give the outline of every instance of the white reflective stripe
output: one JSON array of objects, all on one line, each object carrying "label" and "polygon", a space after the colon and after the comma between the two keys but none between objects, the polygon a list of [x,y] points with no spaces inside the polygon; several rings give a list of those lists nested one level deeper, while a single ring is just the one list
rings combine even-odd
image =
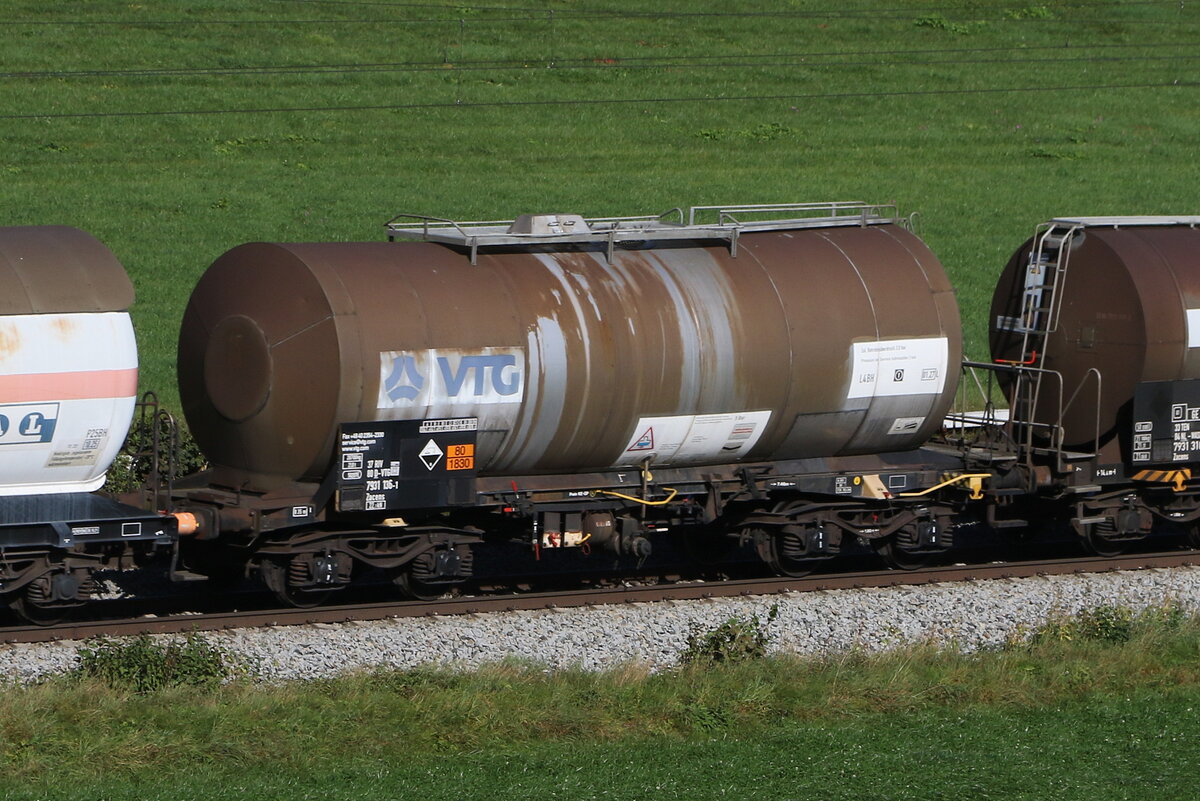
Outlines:
[{"label": "white reflective stripe", "polygon": [[1193,348],[1200,347],[1200,309],[1187,309],[1186,314],[1188,347]]}]

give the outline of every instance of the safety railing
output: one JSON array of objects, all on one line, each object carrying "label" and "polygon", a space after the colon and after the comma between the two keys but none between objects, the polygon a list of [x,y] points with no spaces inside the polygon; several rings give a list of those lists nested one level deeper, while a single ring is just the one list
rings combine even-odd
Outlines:
[{"label": "safety railing", "polygon": [[[1102,376],[1096,368],[1089,369],[1067,396],[1063,375],[1057,371],[1023,365],[966,361],[954,411],[946,416],[942,438],[964,450],[970,458],[982,463],[1005,461],[1022,463],[1032,477],[1034,465],[1051,460],[1056,472],[1063,473],[1072,461],[1093,457],[1100,447],[1100,399],[1102,395]],[[1086,450],[1068,450],[1065,438],[1067,416],[1087,403],[1093,411],[1090,438],[1070,444]],[[1036,403],[1010,403],[1022,397],[1023,385],[1035,381],[1040,388]]]},{"label": "safety railing", "polygon": [[385,223],[389,240],[431,241],[467,248],[474,264],[480,248],[593,243],[605,246],[610,261],[616,244],[653,240],[711,239],[728,242],[732,256],[736,257],[739,237],[744,233],[812,228],[879,225],[898,222],[895,206],[841,202],[723,206],[694,206],[685,211],[678,207],[655,216],[585,218],[578,215],[526,215],[518,219],[462,222],[445,218],[409,213],[397,214]]}]

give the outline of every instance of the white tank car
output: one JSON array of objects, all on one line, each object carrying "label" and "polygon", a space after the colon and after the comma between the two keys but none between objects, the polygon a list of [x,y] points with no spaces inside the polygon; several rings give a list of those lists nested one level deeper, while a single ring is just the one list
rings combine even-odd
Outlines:
[{"label": "white tank car", "polygon": [[87,492],[99,488],[128,431],[137,392],[137,347],[129,315],[134,289],[116,257],[98,240],[78,229],[62,226],[0,228],[0,274],[7,289],[0,298],[0,496]]}]

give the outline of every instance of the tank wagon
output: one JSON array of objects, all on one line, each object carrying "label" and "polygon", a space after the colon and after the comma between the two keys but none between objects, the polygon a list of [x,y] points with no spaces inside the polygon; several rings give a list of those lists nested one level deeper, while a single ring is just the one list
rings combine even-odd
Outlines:
[{"label": "tank wagon", "polygon": [[258,571],[280,596],[300,604],[348,582],[356,565],[382,568],[411,593],[470,578],[473,546],[498,539],[522,543],[543,560],[562,548],[644,559],[655,535],[670,531],[720,531],[749,542],[779,572],[803,571],[861,537],[900,562],[949,547],[952,507],[920,494],[962,466],[951,451],[922,450],[952,404],[962,359],[960,321],[952,288],[936,258],[889,207],[839,203],[681,210],[661,217],[587,219],[572,215],[526,215],[514,221],[463,223],[404,215],[389,222],[391,243],[245,244],[219,257],[195,288],[183,319],[179,348],[180,393],[189,426],[214,469],[182,486],[177,503],[202,521],[195,550],[205,541],[223,546],[217,563]]},{"label": "tank wagon", "polygon": [[[1200,217],[1064,217],[1046,222],[1013,255],[997,283],[989,319],[991,353],[1012,417],[1006,430],[1024,475],[1022,505],[1065,520],[1097,553],[1117,553],[1130,542],[1148,536],[1157,521],[1171,521],[1184,530],[1193,546],[1200,545],[1195,523],[1200,514],[1200,488],[1193,483],[1193,466],[1200,461],[1200,229]],[[1047,510],[1046,498],[1056,502]]]},{"label": "tank wagon", "polygon": [[1176,534],[1200,544],[1200,261],[1200,217],[1081,217],[1049,220],[1013,254],[997,283],[989,316],[990,362],[963,362],[959,310],[941,264],[890,206],[834,203],[691,208],[661,216],[591,219],[556,213],[469,224],[404,214],[388,223],[388,243],[242,244],[218,258],[195,287],[181,326],[178,369],[184,413],[212,467],[156,495],[175,517],[128,507],[94,494],[126,431],[135,395],[136,353],[127,315],[133,292],[116,258],[90,236],[69,228],[0,229],[0,271],[19,291],[0,299],[0,595],[27,617],[44,622],[88,598],[93,570],[143,566],[155,552],[169,551],[173,579],[260,577],[285,603],[314,605],[364,572],[384,575],[412,597],[427,597],[478,577],[577,571],[597,575],[640,565],[663,545],[713,559],[757,559],[777,574],[800,575],[849,550],[874,549],[896,568],[913,568],[950,548],[970,529],[990,537],[1008,528],[1066,533],[1098,554],[1114,554],[1151,535]]},{"label": "tank wagon", "polygon": [[90,598],[96,568],[128,568],[142,563],[152,552],[174,541],[175,521],[91,493],[104,483],[106,472],[125,441],[137,393],[137,350],[128,310],[135,295],[123,267],[105,246],[81,230],[62,226],[0,228],[0,277],[6,289],[0,297],[0,597],[31,619],[50,620]]}]

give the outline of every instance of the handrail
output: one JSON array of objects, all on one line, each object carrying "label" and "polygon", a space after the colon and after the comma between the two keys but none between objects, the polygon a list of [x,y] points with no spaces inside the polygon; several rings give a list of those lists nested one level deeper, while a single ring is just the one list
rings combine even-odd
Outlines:
[{"label": "handrail", "polygon": [[830,202],[741,205],[736,206],[720,205],[710,205],[692,206],[689,210],[688,225],[698,225],[697,219],[711,213],[722,225],[742,225],[746,223],[733,215],[760,215],[805,212],[828,212],[825,216],[831,219],[839,219],[848,217],[896,219],[899,215],[894,204],[871,204],[860,201],[829,201]]},{"label": "handrail", "polygon": [[[982,416],[971,416],[964,412],[955,412],[946,416],[946,422],[961,424],[951,429],[959,432],[959,443],[965,442],[965,432],[967,425],[988,427],[1000,431],[1013,448],[1018,459],[1031,469],[1033,455],[1039,453],[1053,455],[1057,472],[1065,471],[1068,460],[1065,445],[1065,416],[1077,402],[1081,402],[1088,387],[1095,380],[1093,435],[1089,443],[1093,454],[1098,451],[1100,444],[1100,400],[1102,396],[1102,374],[1095,368],[1089,368],[1067,398],[1064,377],[1060,371],[1021,365],[963,361],[964,375],[970,377],[986,404]],[[1019,397],[1021,381],[1053,381],[1057,403],[1051,407],[1051,422],[1045,422],[1032,418],[1038,407],[1034,402],[1024,411],[1010,405],[1008,417],[1002,421],[995,413],[993,390],[998,389],[989,378],[986,388],[979,376],[980,372],[994,375],[1007,374],[1011,376],[1012,388],[1007,394],[1011,398]],[[1049,441],[1045,448],[1035,445],[1036,432],[1044,432]],[[965,381],[959,384],[960,402],[966,397]]]},{"label": "handrail", "polygon": [[728,241],[731,254],[736,257],[740,235],[753,231],[779,231],[811,228],[879,225],[897,222],[895,207],[846,202],[747,205],[739,206],[693,206],[685,213],[681,206],[655,216],[584,218],[574,215],[562,215],[575,224],[568,226],[544,226],[538,231],[516,231],[512,220],[465,222],[405,212],[395,215],[385,223],[389,239],[416,239],[469,248],[472,264],[480,247],[522,247],[534,244],[561,245],[588,243],[605,246],[611,259],[616,242],[656,240],[712,239]]}]

